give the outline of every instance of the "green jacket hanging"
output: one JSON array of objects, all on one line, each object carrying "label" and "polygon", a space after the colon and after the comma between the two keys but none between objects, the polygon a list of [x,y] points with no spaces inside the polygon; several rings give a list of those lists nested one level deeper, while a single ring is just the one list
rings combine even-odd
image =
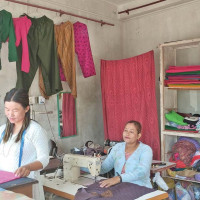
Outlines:
[{"label": "green jacket hanging", "polygon": [[[8,48],[9,49],[8,58],[9,62],[12,62],[17,61],[17,52],[15,44],[16,39],[15,34],[12,18],[12,14],[9,12],[5,10],[1,10],[0,13],[0,49],[1,51],[2,43],[5,42],[9,37],[9,41]],[[0,59],[0,71],[1,69],[1,57]]]}]

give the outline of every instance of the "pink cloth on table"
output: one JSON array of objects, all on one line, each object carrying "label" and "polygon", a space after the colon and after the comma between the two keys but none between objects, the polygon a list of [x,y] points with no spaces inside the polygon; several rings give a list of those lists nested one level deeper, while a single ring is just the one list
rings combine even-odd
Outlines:
[{"label": "pink cloth on table", "polygon": [[15,45],[18,46],[19,46],[21,41],[22,41],[22,56],[21,71],[28,73],[30,68],[29,52],[28,45],[27,37],[29,29],[30,29],[31,25],[32,24],[30,19],[26,18],[28,17],[26,16],[18,18],[13,18],[13,22],[15,31],[16,39]]},{"label": "pink cloth on table", "polygon": [[85,24],[78,22],[77,22],[73,24],[74,30],[75,47],[75,51],[78,57],[79,63],[84,77],[86,78],[91,76],[96,75],[96,73],[93,59],[90,44],[89,37],[87,27]]},{"label": "pink cloth on table", "polygon": [[15,175],[15,174],[11,172],[4,171],[0,170],[0,184],[11,181],[17,179],[21,178],[16,176]]},{"label": "pink cloth on table", "polygon": [[168,70],[166,70],[166,73],[170,73],[183,72],[199,71],[200,70],[200,66],[170,66]]}]

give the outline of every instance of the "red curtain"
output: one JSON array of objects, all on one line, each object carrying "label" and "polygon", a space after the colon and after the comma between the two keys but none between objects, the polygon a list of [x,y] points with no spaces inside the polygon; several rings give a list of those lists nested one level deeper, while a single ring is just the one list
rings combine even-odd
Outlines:
[{"label": "red curtain", "polygon": [[77,135],[76,124],[76,115],[75,100],[71,94],[72,93],[63,93],[62,108],[62,115],[63,129],[62,134],[61,132],[62,137],[72,136],[73,135]]},{"label": "red curtain", "polygon": [[135,120],[140,122],[142,126],[142,134],[141,141],[144,143],[149,145],[153,149],[154,159],[160,159],[160,143],[157,111],[155,91],[155,76],[154,55],[153,51],[134,57],[121,60],[117,60],[111,61],[101,60],[101,82],[103,111],[104,125],[104,129],[105,139],[108,139],[116,141],[122,141],[122,133],[126,122],[130,120]]}]

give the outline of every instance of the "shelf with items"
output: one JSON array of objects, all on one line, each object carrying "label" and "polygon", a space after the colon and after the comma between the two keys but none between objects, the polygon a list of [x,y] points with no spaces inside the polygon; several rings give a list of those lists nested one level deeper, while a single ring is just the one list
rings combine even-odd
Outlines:
[{"label": "shelf with items", "polygon": [[167,89],[174,90],[200,90],[200,87],[196,88],[198,87],[166,87]]},{"label": "shelf with items", "polygon": [[200,138],[200,133],[192,133],[181,131],[173,131],[166,130],[162,131],[162,134],[166,135],[175,136],[182,137],[180,136],[189,137],[196,138]]},{"label": "shelf with items", "polygon": [[[190,113],[195,112],[192,114],[200,113],[200,105],[198,100],[200,97],[200,85],[178,85],[174,84],[172,87],[169,83],[171,81],[165,81],[166,75],[166,70],[169,69],[169,66],[173,66],[177,67],[182,66],[200,65],[200,38],[196,39],[190,40],[165,43],[160,45],[160,102],[161,136],[161,156],[163,162],[169,161],[172,154],[168,152],[172,152],[172,148],[175,143],[178,142],[181,137],[186,137],[197,140],[200,143],[200,131],[182,130],[168,130],[169,127],[165,127],[169,121],[164,116],[171,111],[186,113]],[[200,183],[199,181],[187,180],[169,176],[169,177],[177,180],[193,182],[194,183]],[[168,79],[172,79],[175,77],[168,77]],[[165,176],[168,173],[164,173]]]}]

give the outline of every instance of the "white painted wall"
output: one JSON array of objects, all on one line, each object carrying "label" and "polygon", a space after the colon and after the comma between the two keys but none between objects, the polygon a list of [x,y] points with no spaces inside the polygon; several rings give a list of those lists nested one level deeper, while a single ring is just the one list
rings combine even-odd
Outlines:
[{"label": "white painted wall", "polygon": [[[103,144],[104,139],[103,126],[102,106],[101,101],[100,72],[100,59],[117,59],[122,58],[121,41],[121,23],[116,20],[116,7],[111,4],[104,2],[102,3],[97,0],[78,0],[74,1],[68,0],[61,0],[57,1],[53,0],[47,1],[48,0],[38,1],[33,0],[27,2],[53,8],[93,18],[99,20],[103,20],[110,23],[114,23],[115,27],[105,25],[101,27],[100,24],[90,21],[65,15],[60,16],[53,12],[29,7],[12,3],[0,3],[0,10],[4,9],[12,13],[13,17],[19,17],[20,14],[26,13],[33,17],[38,17],[45,15],[51,19],[57,24],[68,20],[72,22],[80,21],[81,22],[87,24],[94,61],[97,75],[89,78],[84,78],[81,71],[78,61],[77,62],[77,91],[78,95],[77,102],[77,112],[78,136],[64,139],[60,139],[58,136],[58,125],[57,108],[56,95],[54,95],[48,100],[47,100],[45,105],[34,105],[33,109],[36,111],[53,111],[53,114],[45,115],[47,114],[36,114],[36,120],[47,130],[49,137],[53,139],[55,138],[62,150],[66,152],[75,146],[79,147],[84,144],[87,140],[92,140],[97,143]],[[4,43],[1,51],[2,69],[0,72],[0,126],[5,122],[3,101],[5,93],[15,86],[16,80],[16,74],[15,63],[8,63],[8,45]],[[30,89],[29,94],[31,96],[39,96],[40,94],[38,86],[38,74],[36,74],[34,81]],[[70,91],[64,82],[64,84],[65,91]]]},{"label": "white painted wall", "polygon": [[[178,6],[171,8],[163,9],[163,10],[129,19],[123,21],[122,38],[123,57],[126,58],[138,55],[149,51],[154,49],[155,57],[156,79],[156,94],[157,98],[158,110],[159,112],[159,103],[160,99],[159,94],[159,75],[160,71],[159,60],[159,48],[156,48],[161,44],[167,42],[181,40],[191,39],[200,37],[200,14],[199,10],[200,6],[200,1],[193,1],[193,2],[182,4]],[[188,97],[190,96],[181,93],[181,99],[186,100],[179,102],[180,110],[186,112],[196,112],[200,111],[200,108],[194,109],[193,106],[194,100],[198,96],[194,91],[189,93],[195,96]],[[199,64],[200,59],[199,55],[200,51],[197,49],[195,56],[192,56],[192,62],[189,63],[183,62],[189,59],[186,59],[184,52],[178,56],[177,65],[188,64]],[[186,108],[192,108],[190,111]],[[190,100],[193,99],[193,101]]]}]

